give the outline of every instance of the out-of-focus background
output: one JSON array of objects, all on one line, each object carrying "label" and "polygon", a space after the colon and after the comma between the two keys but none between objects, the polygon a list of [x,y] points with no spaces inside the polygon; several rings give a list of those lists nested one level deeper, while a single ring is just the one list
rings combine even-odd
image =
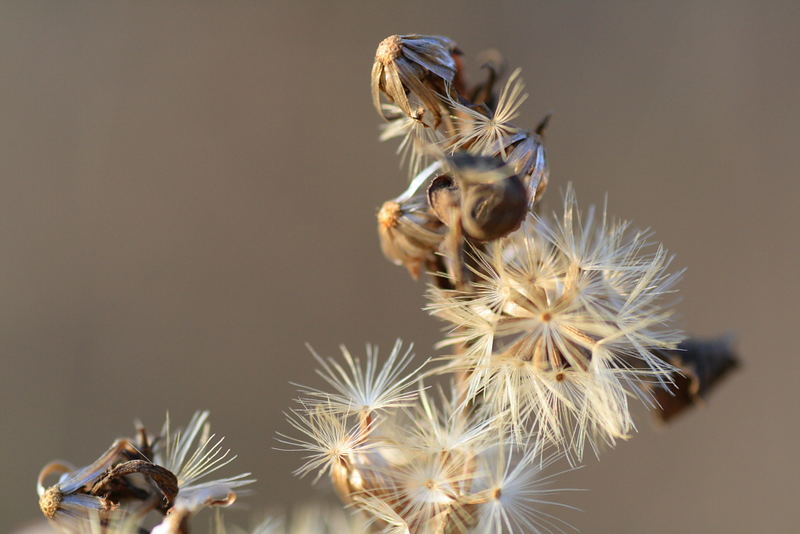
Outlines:
[{"label": "out-of-focus background", "polygon": [[305,341],[332,355],[340,342],[359,350],[367,340],[388,347],[396,337],[415,341],[419,355],[430,355],[441,326],[421,312],[423,287],[381,257],[374,226],[376,207],[402,189],[406,180],[390,144],[380,144],[367,82],[375,45],[392,33],[441,33],[456,39],[474,69],[477,52],[499,48],[512,66],[521,66],[530,94],[521,122],[531,128],[546,112],[555,112],[547,137],[552,172],[550,208],[567,182],[574,182],[581,203],[600,203],[608,192],[610,212],[652,228],[688,270],[682,284],[681,325],[696,335],[735,334],[745,367],[725,382],[707,404],[661,429],[642,416],[639,435],[565,478],[563,485],[591,489],[564,497],[585,511],[564,516],[584,532],[625,534],[793,532],[796,528],[798,412],[797,308],[800,297],[798,126],[800,122],[800,7],[794,2],[557,2],[108,2],[10,1],[0,4],[0,480],[0,527],[6,532],[39,518],[33,482],[40,466],[55,457],[86,464],[138,419],[159,427],[167,409],[180,422],[198,408],[211,408],[214,427],[238,453],[237,467],[252,471],[260,481],[235,514],[242,518],[327,493],[291,476],[298,455],[270,450],[294,391],[288,381],[315,382]]}]

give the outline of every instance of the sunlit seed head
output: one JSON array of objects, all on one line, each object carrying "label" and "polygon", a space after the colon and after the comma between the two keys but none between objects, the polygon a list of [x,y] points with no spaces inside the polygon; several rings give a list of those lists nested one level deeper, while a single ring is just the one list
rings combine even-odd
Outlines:
[{"label": "sunlit seed head", "polygon": [[674,369],[655,352],[675,345],[681,338],[680,333],[669,327],[670,307],[667,300],[679,275],[668,273],[671,259],[662,247],[651,248],[648,233],[630,231],[628,223],[612,221],[590,210],[582,216],[571,188],[566,195],[562,216],[553,218],[532,218],[520,230],[473,253],[477,264],[481,266],[473,291],[457,292],[430,290],[430,311],[453,324],[445,344],[466,345],[466,352],[453,358],[453,365],[469,372],[469,395],[481,395],[481,403],[488,414],[503,414],[514,433],[522,438],[533,428],[540,436],[574,450],[578,458],[584,445],[624,438],[634,429],[627,402],[630,393],[647,401],[650,383],[667,384]]},{"label": "sunlit seed head", "polygon": [[299,410],[293,410],[286,414],[287,421],[300,435],[296,437],[277,432],[278,441],[288,447],[277,450],[295,451],[306,453],[303,464],[293,473],[300,477],[317,470],[316,480],[326,473],[332,473],[334,469],[352,467],[354,455],[368,450],[376,444],[365,441],[371,427],[360,424],[356,421],[350,421],[350,413],[341,413],[331,405],[318,404]]},{"label": "sunlit seed head", "polygon": [[383,362],[379,357],[378,347],[368,345],[365,358],[354,357],[346,347],[341,347],[342,361],[332,358],[323,358],[309,347],[320,368],[317,372],[330,387],[330,391],[307,386],[300,386],[300,391],[306,395],[302,401],[311,408],[321,406],[339,413],[345,412],[362,411],[367,414],[395,409],[410,405],[418,393],[411,388],[418,373],[427,361],[414,368],[409,367],[414,357],[411,344],[405,348],[399,339]]}]

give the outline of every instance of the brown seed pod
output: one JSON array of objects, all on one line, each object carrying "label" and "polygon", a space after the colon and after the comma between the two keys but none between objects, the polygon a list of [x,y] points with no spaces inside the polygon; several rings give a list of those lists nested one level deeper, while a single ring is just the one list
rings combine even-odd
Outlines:
[{"label": "brown seed pod", "polygon": [[518,228],[528,213],[528,196],[525,185],[518,175],[514,174],[513,170],[497,158],[472,155],[462,151],[449,158],[448,162],[455,175],[460,191],[461,226],[470,238],[480,241],[491,241],[504,236]]},{"label": "brown seed pod", "polygon": [[525,218],[528,208],[528,203],[525,187],[519,177],[515,175],[498,182],[487,184],[474,184],[466,189],[461,207],[462,213],[462,225],[465,231],[471,238],[481,241],[491,241],[504,236],[517,229]]}]

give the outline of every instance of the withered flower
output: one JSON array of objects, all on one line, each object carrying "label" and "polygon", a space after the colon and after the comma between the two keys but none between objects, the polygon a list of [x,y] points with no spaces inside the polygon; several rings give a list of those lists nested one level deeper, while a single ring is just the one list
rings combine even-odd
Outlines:
[{"label": "withered flower", "polygon": [[[433,274],[427,310],[448,322],[442,366],[430,372],[411,364],[413,354],[398,341],[385,359],[370,345],[363,359],[342,348],[342,360],[315,356],[324,387],[300,386],[299,406],[286,413],[293,434],[277,434],[284,448],[304,456],[294,474],[329,478],[337,494],[356,514],[335,514],[317,506],[286,524],[267,520],[249,534],[506,534],[563,532],[571,525],[539,508],[541,504],[572,508],[552,501],[554,476],[542,471],[565,457],[573,466],[586,449],[628,438],[635,429],[629,403],[637,397],[666,421],[698,401],[738,363],[728,340],[681,342],[682,334],[671,326],[673,288],[681,273],[670,273],[671,256],[651,236],[592,208],[582,213],[569,186],[561,214],[542,218],[537,209],[549,179],[543,136],[548,117],[530,132],[513,124],[526,97],[519,70],[513,72],[498,96],[493,88],[504,70],[499,57],[490,58],[486,81],[470,88],[464,83],[460,53],[449,38],[411,34],[388,36],[377,48],[371,81],[374,106],[387,121],[380,139],[400,138],[399,153],[415,175],[405,192],[384,204],[376,217],[384,255],[417,278],[424,268]],[[148,534],[143,519],[157,511],[164,516],[149,534],[189,534],[189,520],[199,509],[232,505],[240,488],[252,482],[248,473],[208,480],[235,459],[210,432],[207,411],[196,412],[184,430],[172,430],[168,416],[161,435],[152,440],[141,426],[136,440],[121,439],[90,465],[79,469],[63,462],[52,462],[41,471],[37,485],[41,512],[67,534]],[[433,396],[424,382],[432,374],[450,374],[448,383]],[[219,514],[213,534],[228,534]],[[45,488],[44,481],[58,475],[57,483]]]},{"label": "withered flower", "polygon": [[[81,469],[76,469],[69,464],[61,462],[51,462],[42,469],[37,480],[37,492],[39,496],[39,507],[44,516],[55,523],[61,530],[72,531],[81,522],[90,520],[92,513],[106,512],[114,508],[114,504],[103,498],[84,493],[85,486],[92,483],[101,476],[108,467],[118,459],[119,448],[116,442],[111,448],[93,463]],[[46,488],[43,484],[48,477],[60,473],[61,477],[57,483]]]},{"label": "withered flower", "polygon": [[442,102],[439,95],[446,91],[445,87],[454,81],[457,70],[457,63],[453,56],[456,51],[456,43],[445,37],[410,34],[408,35],[392,35],[383,40],[377,48],[371,78],[372,98],[376,111],[389,121],[381,104],[381,92],[407,115],[416,117],[427,125],[435,127],[440,123]]},{"label": "withered flower", "polygon": [[[124,500],[139,500],[144,507],[156,507],[162,500],[169,505],[177,492],[174,476],[166,470],[142,458],[135,444],[126,438],[115,441],[109,449],[90,465],[77,469],[65,462],[52,462],[42,469],[36,482],[40,508],[45,517],[66,533],[80,531],[95,517],[106,518],[108,513],[117,509]],[[139,487],[126,477],[139,473],[148,481],[148,487]],[[49,476],[60,474],[59,482],[45,489],[44,482]]]},{"label": "withered flower", "polygon": [[527,192],[529,209],[533,209],[538,200],[545,194],[549,179],[549,175],[544,144],[539,134],[525,132],[520,134],[509,144],[506,163],[523,182]]},{"label": "withered flower", "polygon": [[[235,500],[234,489],[253,481],[245,479],[248,473],[206,482],[199,480],[236,459],[220,448],[221,439],[215,441],[206,422],[209,412],[197,412],[185,432],[171,432],[168,418],[162,435],[151,442],[144,428],[139,427],[137,441],[126,438],[116,440],[108,450],[90,465],[77,469],[64,462],[52,462],[42,469],[37,482],[40,508],[45,517],[67,533],[86,532],[97,520],[106,527],[124,518],[126,526],[154,509],[168,516],[161,529],[171,525],[178,529],[190,514],[206,506],[228,505]],[[44,480],[54,475],[61,475],[56,484],[45,489]]]},{"label": "withered flower", "polygon": [[444,235],[444,226],[429,209],[426,193],[426,187],[429,179],[440,167],[440,163],[434,163],[416,177],[405,192],[393,200],[385,202],[378,214],[378,231],[383,252],[386,257],[395,264],[404,266],[415,280],[426,265],[432,265],[435,261],[435,253]]}]

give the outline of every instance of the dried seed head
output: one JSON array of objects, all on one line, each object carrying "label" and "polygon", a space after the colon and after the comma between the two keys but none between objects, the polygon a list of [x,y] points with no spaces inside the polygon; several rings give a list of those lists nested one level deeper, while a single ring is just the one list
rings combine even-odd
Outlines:
[{"label": "dried seed head", "polygon": [[435,260],[435,253],[444,235],[444,229],[428,206],[425,187],[430,177],[439,168],[439,164],[433,164],[417,176],[407,190],[396,198],[384,203],[378,214],[378,231],[382,250],[387,259],[398,265],[405,265],[412,277],[417,278],[426,264],[432,264]]},{"label": "dried seed head", "polygon": [[667,384],[675,369],[655,352],[673,348],[682,336],[669,327],[670,303],[663,298],[671,292],[678,275],[669,274],[670,255],[661,247],[649,250],[649,233],[633,231],[627,223],[611,220],[590,210],[582,217],[571,189],[567,192],[563,214],[557,220],[532,218],[522,229],[473,253],[486,272],[476,290],[468,294],[432,289],[430,310],[454,326],[445,344],[467,346],[465,353],[453,355],[453,370],[469,370],[468,397],[480,396],[489,415],[507,418],[508,428],[521,438],[534,426],[538,437],[559,445],[579,459],[585,446],[626,437],[633,428],[627,397],[632,394],[648,401],[647,391],[652,384]]},{"label": "dried seed head", "polygon": [[402,49],[402,38],[398,35],[393,35],[384,39],[379,45],[376,51],[375,58],[376,60],[385,65],[394,61],[400,56]]},{"label": "dried seed head", "polygon": [[[235,500],[236,494],[232,491],[255,481],[247,478],[250,472],[213,480],[201,480],[211,473],[233,462],[238,456],[230,454],[230,449],[223,449],[222,444],[224,439],[211,434],[208,411],[197,411],[184,429],[173,429],[168,415],[162,429],[161,436],[155,444],[153,462],[161,467],[159,487],[168,499],[171,492],[175,490],[175,500],[173,509],[186,510],[194,512],[208,506],[226,506]],[[173,477],[166,476],[163,470],[169,472]]]},{"label": "dried seed head", "polygon": [[39,508],[47,519],[53,519],[63,499],[63,494],[57,484],[47,489],[39,498]]},{"label": "dried seed head", "polygon": [[507,154],[506,148],[522,130],[512,124],[519,114],[519,108],[528,97],[524,92],[524,86],[519,77],[521,71],[517,68],[511,76],[502,92],[496,105],[492,108],[485,106],[465,105],[448,95],[448,102],[456,117],[455,121],[458,127],[459,133],[453,138],[454,144],[453,149],[465,149],[476,155],[501,155],[504,159]]},{"label": "dried seed head", "polygon": [[389,260],[396,264],[405,266],[413,277],[417,278],[421,272],[424,265],[433,261],[435,252],[442,239],[441,224],[430,212],[425,205],[413,204],[406,206],[390,201],[384,205],[378,215],[378,228],[382,251]]},{"label": "dried seed head", "polygon": [[[377,112],[386,120],[390,120],[382,106],[381,95],[397,106],[403,113],[420,121],[429,126],[437,127],[442,119],[444,106],[442,99],[447,87],[454,81],[458,67],[454,58],[455,43],[445,37],[414,35],[393,35],[383,40],[378,46],[371,74],[371,84],[373,104]],[[448,120],[446,112],[443,117]]]},{"label": "dried seed head", "polygon": [[412,344],[404,348],[401,341],[397,340],[385,361],[380,361],[378,348],[367,344],[366,359],[354,357],[345,346],[340,347],[345,365],[332,358],[322,358],[309,346],[310,351],[321,367],[316,371],[330,387],[322,389],[300,385],[300,392],[304,395],[301,400],[311,409],[321,405],[337,413],[358,412],[360,418],[364,419],[365,428],[370,426],[370,420],[378,413],[383,414],[394,409],[412,405],[418,394],[412,387],[422,366],[409,367],[414,357]]}]

